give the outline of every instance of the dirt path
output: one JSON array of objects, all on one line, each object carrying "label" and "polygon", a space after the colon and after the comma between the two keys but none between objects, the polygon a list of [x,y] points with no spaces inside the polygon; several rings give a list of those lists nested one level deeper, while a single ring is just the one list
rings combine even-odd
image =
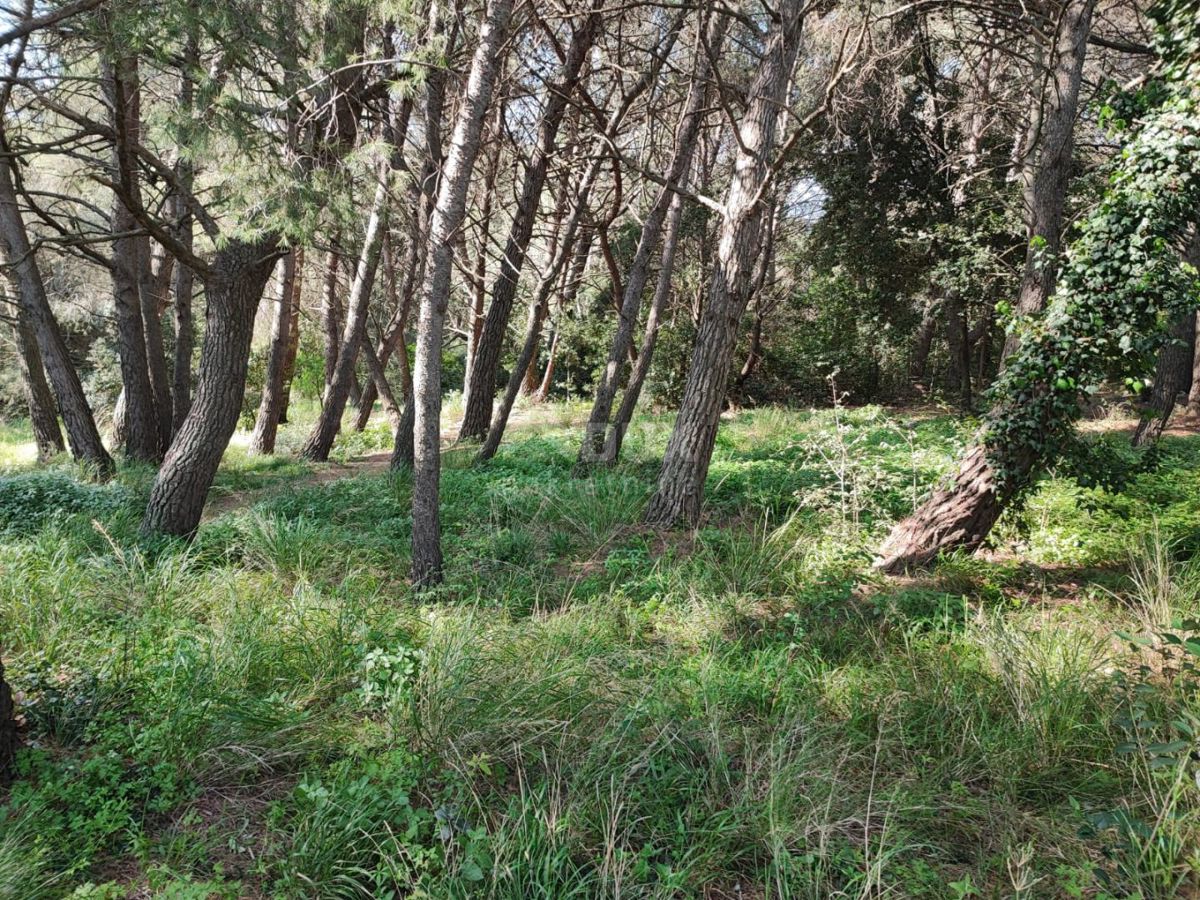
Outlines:
[{"label": "dirt path", "polygon": [[[210,493],[201,520],[206,522],[233,511],[250,506],[284,490],[292,490],[358,476],[373,476],[389,471],[391,452],[381,451],[342,462],[308,463],[309,470],[297,476],[281,476],[259,487],[225,493]],[[551,424],[544,413],[554,410],[552,406],[546,405],[513,410],[506,432],[511,437],[517,432],[526,432],[535,428],[540,424]],[[458,424],[457,420],[443,423],[441,438],[443,453],[456,448]]]}]

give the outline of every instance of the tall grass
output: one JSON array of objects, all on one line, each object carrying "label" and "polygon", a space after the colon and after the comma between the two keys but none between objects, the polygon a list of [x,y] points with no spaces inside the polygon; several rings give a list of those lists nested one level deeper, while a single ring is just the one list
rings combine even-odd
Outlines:
[{"label": "tall grass", "polygon": [[[218,499],[193,544],[141,539],[137,524],[150,473],[125,467],[112,487],[93,488],[64,466],[18,472],[0,485],[0,645],[26,721],[19,782],[0,799],[0,896],[56,896],[94,882],[78,896],[809,898],[1012,896],[1177,896],[1196,887],[1199,800],[1191,757],[1200,693],[1182,665],[1197,597],[1191,555],[1200,518],[1200,444],[1168,439],[1158,468],[1122,461],[1123,486],[1056,476],[1002,523],[1000,561],[953,559],[935,575],[897,583],[869,570],[873,543],[948,467],[965,431],[949,419],[908,420],[874,409],[829,412],[751,411],[722,424],[702,526],[661,535],[639,524],[670,420],[651,416],[634,424],[621,465],[580,478],[574,473],[579,407],[522,407],[513,442],[480,467],[463,447],[442,476],[448,584],[436,594],[413,595],[406,582],[411,527],[408,479],[380,472],[330,477],[386,443],[386,427],[343,442],[340,462],[324,468],[230,452],[218,478]],[[283,448],[304,434],[301,422],[283,431]]]}]

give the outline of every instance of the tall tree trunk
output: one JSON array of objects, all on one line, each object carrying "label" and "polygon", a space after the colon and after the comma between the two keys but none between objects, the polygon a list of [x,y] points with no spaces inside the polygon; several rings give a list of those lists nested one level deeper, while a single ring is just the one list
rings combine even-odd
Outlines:
[{"label": "tall tree trunk", "polygon": [[169,302],[169,290],[175,261],[163,248],[153,255],[148,237],[139,239],[140,272],[139,287],[148,366],[155,405],[160,452],[165,453],[173,436],[171,382],[166,363],[166,354],[162,328],[162,317]]},{"label": "tall tree trunk", "polygon": [[336,235],[328,253],[320,314],[324,341],[324,382],[323,393],[327,391],[335,373],[341,328],[341,309],[338,297],[340,257],[337,248],[338,236]]},{"label": "tall tree trunk", "polygon": [[492,290],[492,300],[475,353],[469,381],[465,389],[464,415],[459,432],[459,439],[479,439],[486,435],[492,415],[498,365],[516,293],[517,284],[532,235],[535,218],[550,159],[554,151],[558,132],[579,75],[599,31],[601,17],[598,11],[600,0],[593,0],[587,19],[575,33],[558,78],[550,88],[539,132],[538,144],[526,167],[517,206],[500,265],[500,270]]},{"label": "tall tree trunk", "polygon": [[27,404],[39,462],[44,462],[63,452],[65,448],[52,393],[46,379],[40,352],[19,300],[19,287],[10,275],[10,287],[14,308],[14,325],[13,329],[17,347],[17,361],[25,391]]},{"label": "tall tree trunk", "polygon": [[482,128],[491,98],[512,8],[512,0],[490,0],[480,31],[458,117],[443,170],[429,230],[429,253],[420,305],[413,390],[414,426],[412,557],[412,579],[415,586],[427,587],[441,582],[443,566],[439,509],[440,455],[440,416],[442,396],[442,342],[452,274],[453,235],[462,224],[471,174],[478,153]]},{"label": "tall tree trunk", "polygon": [[764,213],[763,195],[769,176],[780,110],[785,108],[791,72],[798,52],[806,3],[801,0],[781,0],[771,23],[758,72],[747,93],[748,105],[739,125],[732,180],[727,191],[716,259],[679,412],[666,450],[656,491],[646,511],[646,522],[664,526],[681,521],[695,523],[699,517],[704,486],[715,441],[739,325],[747,303]]},{"label": "tall tree trunk", "polygon": [[298,247],[293,252],[295,259],[290,301],[291,307],[289,318],[290,325],[284,361],[278,424],[288,424],[288,413],[299,348],[304,258],[303,248]]},{"label": "tall tree trunk", "polygon": [[[142,268],[146,263],[140,229],[134,214],[122,197],[114,195],[110,219],[113,236],[111,273],[123,394],[124,452],[131,459],[152,462],[160,461],[164,450],[159,430],[158,411],[150,374],[142,293]],[[113,143],[111,181],[119,183],[123,168],[136,173],[136,165],[120,157],[131,154],[139,139],[140,121],[137,99],[137,64],[134,58],[125,58],[101,63],[102,77],[113,130],[121,139]]]},{"label": "tall tree trunk", "polygon": [[[501,142],[496,139],[487,163],[486,174],[481,188],[483,197],[479,220],[479,236],[475,253],[475,261],[471,277],[472,285],[470,315],[467,331],[467,341],[464,385],[469,384],[479,342],[483,332],[484,316],[487,293],[487,265],[490,248],[490,227],[500,158]],[[503,105],[498,103],[496,133],[502,128]]]},{"label": "tall tree trunk", "polygon": [[102,478],[110,477],[115,467],[112,459],[104,447],[90,407],[49,303],[38,265],[31,246],[17,200],[7,143],[0,129],[0,237],[5,263],[10,267],[17,289],[17,295],[25,320],[35,336],[66,432],[73,456],[93,468],[95,475]]},{"label": "tall tree trunk", "polygon": [[[1056,282],[1058,257],[1061,251],[1064,212],[1072,165],[1075,126],[1083,68],[1096,0],[1063,0],[1050,63],[1041,95],[1034,99],[1036,112],[1031,118],[1030,135],[1026,142],[1026,152],[1031,154],[1022,172],[1023,201],[1025,212],[1027,247],[1024,270],[1015,310],[1017,314],[1026,316],[1043,310]],[[1014,351],[1019,341],[1017,335],[1008,335],[1001,361]]]},{"label": "tall tree trunk", "polygon": [[250,438],[249,451],[253,454],[271,455],[274,451],[283,402],[285,370],[293,326],[293,290],[296,278],[297,250],[293,250],[284,257],[280,290],[272,323],[272,330],[261,398],[255,424]]},{"label": "tall tree trunk", "polygon": [[699,52],[686,103],[676,130],[675,150],[666,177],[667,185],[662,188],[643,224],[632,263],[626,276],[616,326],[605,367],[602,371],[578,456],[580,464],[589,464],[603,459],[610,417],[624,366],[629,356],[648,278],[651,257],[662,235],[662,230],[676,189],[685,178],[690,167],[700,129],[705,117],[705,103],[711,66],[710,58],[719,54],[728,22],[725,15],[719,13],[712,16],[707,28],[706,43],[711,52]]},{"label": "tall tree trunk", "polygon": [[913,340],[913,346],[910,354],[908,370],[909,378],[914,387],[923,388],[930,354],[937,323],[940,304],[934,300],[928,300]]},{"label": "tall tree trunk", "polygon": [[950,355],[949,378],[951,388],[956,392],[959,407],[965,411],[970,409],[972,402],[971,371],[971,348],[969,339],[966,304],[960,292],[955,289],[946,292],[940,305],[944,312],[947,341]]},{"label": "tall tree trunk", "polygon": [[1169,420],[1179,397],[1186,397],[1192,385],[1192,366],[1195,354],[1196,312],[1192,310],[1174,322],[1168,332],[1168,338],[1159,351],[1150,401],[1132,438],[1134,447],[1154,443],[1159,439]]},{"label": "tall tree trunk", "polygon": [[[193,300],[194,278],[192,270],[181,261],[176,265],[173,286],[175,337],[172,394],[172,436],[178,432],[190,409],[192,365],[194,346]],[[192,162],[182,153],[176,165],[176,173],[181,189],[172,199],[178,240],[190,252],[194,242],[194,227],[193,216],[184,196],[193,190],[194,172]],[[185,49],[184,66],[180,88],[180,109],[187,114],[192,110],[193,90],[192,72],[198,65],[199,55],[195,30],[189,32]]]},{"label": "tall tree trunk", "polygon": [[[576,192],[575,207],[565,228],[557,227],[554,241],[555,251],[550,265],[540,278],[531,308],[524,341],[506,386],[506,391],[492,418],[486,438],[477,456],[480,461],[492,458],[498,449],[508,422],[512,409],[525,381],[527,374],[532,367],[541,338],[542,325],[548,313],[550,297],[568,258],[571,258],[578,230],[591,190],[597,167],[585,174],[583,183]],[[557,234],[558,230],[564,232],[560,244]]]},{"label": "tall tree trunk", "polygon": [[216,250],[211,273],[206,279],[206,329],[201,351],[194,398],[189,413],[171,445],[151,489],[142,531],[192,537],[199,525],[206,498],[224,452],[237,424],[244,394],[255,314],[277,259],[278,236],[272,235],[250,242],[232,238]]},{"label": "tall tree trunk", "polygon": [[535,403],[544,403],[548,400],[556,370],[557,358],[557,352],[560,338],[560,334],[556,329],[552,329],[546,361],[537,389],[531,396]]},{"label": "tall tree trunk", "polygon": [[345,324],[332,379],[326,389],[320,414],[300,454],[302,458],[312,461],[326,461],[340,427],[342,416],[353,385],[359,350],[366,336],[367,314],[386,227],[391,165],[385,162],[377,171],[378,181],[349,297]]},{"label": "tall tree trunk", "polygon": [[624,437],[631,421],[652,362],[661,320],[671,291],[671,284],[682,219],[683,207],[682,196],[676,195],[672,203],[661,255],[659,271],[652,303],[648,313],[641,345],[612,427],[606,440],[602,462],[610,466],[618,460]]}]

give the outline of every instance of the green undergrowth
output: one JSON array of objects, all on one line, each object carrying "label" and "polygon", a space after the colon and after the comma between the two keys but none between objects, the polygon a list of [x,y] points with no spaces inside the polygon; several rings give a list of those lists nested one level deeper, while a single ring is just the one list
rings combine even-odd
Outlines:
[{"label": "green undergrowth", "polygon": [[[576,472],[577,408],[532,409],[496,459],[476,467],[469,447],[449,451],[442,483],[446,585],[419,597],[407,587],[410,481],[375,467],[322,480],[323,467],[247,456],[235,440],[218,479],[213,510],[192,544],[140,539],[137,520],[153,473],[127,466],[112,485],[89,485],[66,462],[35,470],[15,448],[0,486],[0,644],[24,722],[18,781],[0,798],[0,898],[76,897],[783,898],[865,897],[1175,897],[1197,886],[1200,800],[1192,754],[1200,711],[1200,569],[1190,561],[1200,535],[1200,439],[1168,437],[1153,454],[1133,454],[1119,433],[1094,437],[1003,522],[988,556],[947,559],[933,576],[887,581],[869,568],[879,537],[949,469],[973,427],[948,417],[878,409],[740,412],[723,423],[709,480],[701,528],[658,534],[640,526],[671,420],[647,416],[632,428],[620,466]],[[338,466],[390,449],[384,424],[341,444]],[[285,451],[304,436],[299,424],[280,436]]]}]

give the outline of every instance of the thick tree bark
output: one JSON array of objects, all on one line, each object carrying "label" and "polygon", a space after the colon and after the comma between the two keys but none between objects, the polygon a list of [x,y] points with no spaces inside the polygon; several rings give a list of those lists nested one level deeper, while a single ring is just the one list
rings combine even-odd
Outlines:
[{"label": "thick tree bark", "polygon": [[206,329],[201,351],[195,394],[188,416],[177,434],[153,484],[143,524],[143,532],[192,537],[199,525],[205,501],[223,454],[236,427],[243,399],[255,313],[278,257],[278,237],[273,235],[252,242],[230,239],[216,251],[210,275],[206,279]]},{"label": "thick tree bark", "polygon": [[486,435],[492,415],[498,365],[516,293],[517,285],[529,245],[550,159],[554,151],[558,132],[580,72],[589,55],[601,22],[598,0],[594,0],[585,21],[575,33],[558,78],[550,89],[539,132],[538,144],[526,167],[520,194],[497,277],[492,289],[492,300],[475,353],[464,400],[464,415],[459,432],[459,439],[480,439]]},{"label": "thick tree bark", "polygon": [[971,448],[962,462],[954,481],[946,488],[940,489],[911,516],[896,527],[881,548],[876,565],[885,572],[895,574],[929,564],[944,550],[953,549],[975,550],[984,542],[1002,512],[1005,499],[999,491],[997,474],[987,455],[987,447],[981,443]]},{"label": "thick tree bark", "polygon": [[282,411],[285,370],[293,326],[293,292],[296,276],[297,249],[284,256],[279,298],[276,303],[262,393],[255,424],[250,438],[249,451],[253,454],[273,454]]},{"label": "thick tree bark", "polygon": [[345,323],[332,379],[326,390],[320,414],[300,454],[302,458],[312,461],[326,461],[340,428],[342,416],[353,385],[359,350],[366,337],[367,314],[386,227],[389,196],[390,166],[386,163],[379,167],[378,180],[350,293]]},{"label": "thick tree bark", "polygon": [[10,288],[14,303],[14,335],[16,339],[18,365],[25,390],[27,404],[39,462],[44,462],[63,452],[65,448],[52,393],[45,376],[41,356],[34,335],[27,322],[21,306],[17,300],[19,288],[10,277]]},{"label": "thick tree bark", "polygon": [[290,301],[291,307],[289,318],[290,325],[284,361],[278,424],[288,424],[288,413],[299,348],[304,256],[303,248],[297,248],[293,251],[295,259]]},{"label": "thick tree bark", "polygon": [[[699,52],[684,109],[677,127],[674,154],[665,177],[667,185],[662,188],[643,223],[634,257],[626,276],[616,326],[605,367],[602,371],[578,456],[581,465],[603,461],[609,421],[624,368],[629,356],[649,274],[651,257],[658,244],[675,192],[690,168],[699,132],[705,117],[705,102],[710,72],[710,52]],[[712,15],[707,31],[706,42],[712,56],[719,55],[728,21],[724,14]]]},{"label": "thick tree bark", "polygon": [[[1026,144],[1026,153],[1032,154],[1022,172],[1027,244],[1024,272],[1015,310],[1018,315],[1028,315],[1042,311],[1053,290],[1057,275],[1057,261],[1061,251],[1064,211],[1071,174],[1075,127],[1083,68],[1096,0],[1063,0],[1053,51],[1041,96],[1034,98],[1035,107]],[[1019,341],[1017,335],[1008,335],[1001,360],[1014,351]]]},{"label": "thick tree bark", "polygon": [[0,237],[5,263],[10,267],[22,313],[37,342],[74,458],[92,467],[98,477],[107,478],[115,471],[113,461],[104,447],[90,407],[49,303],[41,276],[17,201],[11,167],[11,157],[7,155],[7,144],[0,130],[0,202]]},{"label": "thick tree bark", "polygon": [[1167,340],[1160,349],[1149,403],[1133,436],[1132,443],[1135,447],[1154,443],[1160,438],[1180,397],[1186,398],[1192,385],[1192,367],[1195,354],[1196,312],[1193,311],[1180,317],[1169,329]]},{"label": "thick tree bark", "polygon": [[746,307],[763,220],[763,194],[768,181],[780,111],[786,107],[788,85],[799,47],[805,4],[800,0],[782,0],[776,7],[757,74],[747,93],[747,108],[739,125],[733,177],[726,195],[716,259],[681,404],[665,454],[657,488],[646,512],[646,522],[657,525],[698,521],[702,497],[723,404],[739,324]]},{"label": "thick tree bark", "polygon": [[480,31],[458,117],[443,170],[429,230],[429,253],[420,305],[413,390],[414,426],[412,557],[412,581],[417,588],[441,583],[443,566],[439,509],[440,465],[440,416],[442,396],[442,345],[452,270],[453,237],[464,217],[467,191],[479,147],[483,123],[489,105],[512,9],[512,0],[490,0]]}]

